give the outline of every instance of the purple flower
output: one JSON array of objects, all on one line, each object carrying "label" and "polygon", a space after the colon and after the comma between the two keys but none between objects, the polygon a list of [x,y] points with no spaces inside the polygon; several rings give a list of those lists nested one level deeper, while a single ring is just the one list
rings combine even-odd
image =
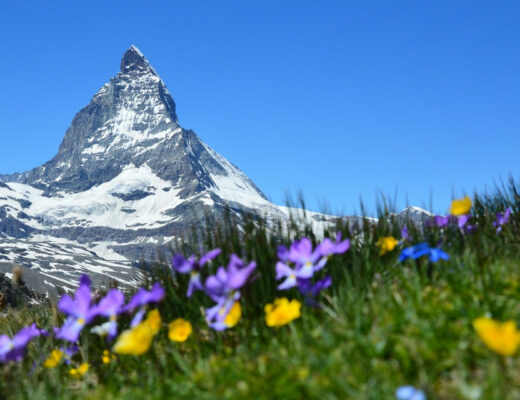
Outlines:
[{"label": "purple flower", "polygon": [[96,315],[101,315],[109,318],[109,321],[99,326],[92,328],[91,331],[102,336],[107,335],[108,340],[111,340],[117,336],[117,315],[122,311],[122,307],[125,300],[122,292],[117,289],[111,289],[103,299],[94,308]]},{"label": "purple flower", "polygon": [[[279,290],[285,290],[297,286],[311,284],[310,280],[313,276],[315,272],[323,268],[331,255],[345,253],[350,247],[350,239],[341,240],[342,234],[338,231],[334,242],[330,238],[326,238],[313,250],[311,241],[307,238],[294,241],[289,250],[284,246],[278,246],[278,256],[280,260],[276,265],[276,280],[286,278],[278,287]],[[294,266],[288,265],[294,262]]]},{"label": "purple flower", "polygon": [[146,311],[145,306],[150,303],[157,303],[163,299],[165,292],[159,283],[155,283],[151,290],[147,291],[146,289],[142,288],[132,297],[128,304],[121,308],[121,312],[127,312],[131,313],[135,311],[135,309],[139,307],[139,311],[135,315],[131,322],[130,326],[133,327],[140,323]]},{"label": "purple flower", "polygon": [[396,399],[399,400],[426,400],[426,397],[423,391],[419,390],[412,386],[400,386],[396,391]]},{"label": "purple flower", "polygon": [[277,253],[279,260],[285,263],[287,263],[290,261],[289,258],[289,250],[283,245],[279,245],[277,251]]},{"label": "purple flower", "polygon": [[79,347],[76,345],[72,345],[70,346],[64,347],[60,347],[60,350],[63,351],[64,355],[65,355],[64,360],[65,360],[65,364],[69,365],[71,362],[71,358],[76,354],[79,352]]},{"label": "purple flower", "polygon": [[509,206],[504,213],[497,213],[496,216],[496,221],[492,224],[497,228],[496,233],[498,234],[502,229],[502,225],[506,224],[507,223],[509,219],[511,214],[511,210]]},{"label": "purple flower", "polygon": [[417,259],[425,255],[429,256],[431,262],[436,262],[440,259],[448,260],[450,256],[439,248],[431,248],[427,243],[423,242],[414,246],[409,247],[402,250],[399,260],[401,262],[409,258]]},{"label": "purple flower", "polygon": [[256,262],[252,261],[247,265],[236,255],[232,254],[226,271],[224,267],[219,267],[215,275],[209,276],[205,283],[205,290],[209,297],[218,304],[206,310],[206,319],[210,327],[217,330],[227,329],[227,325],[223,323],[229,313],[235,302],[239,300],[241,296],[240,289],[246,284],[256,267]]},{"label": "purple flower", "polygon": [[303,238],[300,240],[295,240],[292,244],[289,250],[288,256],[288,260],[298,265],[305,266],[314,266],[318,260],[322,257],[321,250],[318,245],[314,251],[311,240],[307,238]]},{"label": "purple flower", "polygon": [[433,226],[440,228],[443,228],[447,226],[449,222],[449,217],[447,216],[443,216],[437,215],[432,218],[430,225]]},{"label": "purple flower", "polygon": [[82,275],[80,279],[80,284],[76,292],[74,301],[68,294],[63,295],[58,304],[58,308],[68,316],[63,326],[57,332],[56,337],[72,342],[77,341],[80,333],[86,324],[90,323],[97,314],[95,307],[91,308],[91,299],[90,280],[87,275]]},{"label": "purple flower", "polygon": [[280,261],[278,261],[276,265],[276,279],[278,280],[287,277],[278,287],[279,291],[280,290],[288,289],[296,286],[299,279],[310,279],[314,273],[314,269],[312,265],[296,266],[294,269]]},{"label": "purple flower", "polygon": [[313,284],[310,279],[298,279],[298,288],[301,294],[303,294],[305,297],[306,304],[310,306],[317,306],[318,304],[314,299],[319,295],[321,291],[331,286],[332,280],[330,276],[326,276],[326,277],[320,280]]},{"label": "purple flower", "polygon": [[232,254],[227,270],[223,266],[219,267],[216,274],[209,277],[208,278],[205,283],[205,291],[214,301],[218,302],[220,299],[228,297],[239,289],[244,286],[256,267],[256,262],[252,261],[246,266],[244,262],[239,257],[234,254]]},{"label": "purple flower", "polygon": [[470,218],[471,220],[471,215],[469,214],[465,214],[467,215],[462,215],[458,217],[456,217],[457,224],[459,228],[459,229],[463,230],[466,234],[470,234],[475,232],[477,229],[477,225],[470,225],[469,222]]},{"label": "purple flower", "polygon": [[240,298],[240,292],[236,291],[229,296],[224,298],[219,299],[216,305],[205,310],[206,321],[207,321],[209,326],[213,329],[220,331],[227,329],[228,327],[224,322],[231,309],[237,300],[238,301]]},{"label": "purple flower", "polygon": [[6,335],[0,335],[0,362],[14,361],[18,361],[22,360],[25,354],[25,350],[27,345],[33,338],[42,335],[43,331],[37,328],[36,324],[32,324],[31,326],[22,329],[11,339]]},{"label": "purple flower", "polygon": [[329,257],[335,254],[341,254],[346,252],[350,247],[350,240],[348,239],[341,241],[342,233],[337,231],[336,237],[336,241],[334,243],[330,238],[326,238],[317,246],[316,250],[320,255],[322,257],[314,268],[314,272],[324,267]]},{"label": "purple flower", "polygon": [[401,229],[401,234],[402,240],[405,240],[410,241],[411,238],[409,234],[409,231],[406,225]]},{"label": "purple flower", "polygon": [[200,271],[205,264],[216,257],[221,253],[221,249],[218,248],[211,250],[201,257],[197,263],[195,256],[191,255],[187,260],[180,254],[175,255],[172,260],[172,266],[177,273],[186,274],[190,273],[190,279],[187,292],[187,297],[191,297],[194,290],[203,290],[204,288],[201,282]]}]

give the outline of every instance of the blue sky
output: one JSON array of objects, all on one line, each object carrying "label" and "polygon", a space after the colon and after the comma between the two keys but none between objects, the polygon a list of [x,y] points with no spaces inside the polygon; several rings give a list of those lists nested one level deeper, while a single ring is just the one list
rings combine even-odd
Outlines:
[{"label": "blue sky", "polygon": [[381,192],[393,197],[397,189],[397,208],[410,204],[446,211],[452,196],[493,187],[494,180],[520,175],[520,30],[518,26],[519,2],[464,1],[450,2],[266,1],[189,1],[94,1],[10,2],[1,5],[0,28],[2,59],[0,63],[0,173],[23,171],[39,165],[53,157],[75,113],[87,104],[94,93],[118,71],[121,55],[133,43],[146,55],[174,96],[181,126],[194,130],[203,140],[248,174],[272,201],[283,205],[287,193],[303,192],[309,208],[349,214],[358,212],[360,196],[374,213],[376,193]]}]

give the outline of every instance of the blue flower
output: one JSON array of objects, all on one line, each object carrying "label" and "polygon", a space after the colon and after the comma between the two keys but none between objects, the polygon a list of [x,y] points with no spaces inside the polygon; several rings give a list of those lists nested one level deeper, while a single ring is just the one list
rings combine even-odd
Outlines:
[{"label": "blue flower", "polygon": [[425,255],[429,256],[431,262],[436,262],[440,259],[449,260],[449,255],[440,249],[435,247],[431,247],[425,242],[403,249],[399,258],[400,263],[408,258],[417,259]]},{"label": "blue flower", "polygon": [[423,391],[419,390],[412,386],[400,386],[396,391],[396,398],[399,400],[426,400],[426,397]]}]

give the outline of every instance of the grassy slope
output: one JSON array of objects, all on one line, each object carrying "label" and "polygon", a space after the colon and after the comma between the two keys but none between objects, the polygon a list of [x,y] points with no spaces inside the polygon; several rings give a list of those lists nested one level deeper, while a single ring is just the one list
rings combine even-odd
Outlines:
[{"label": "grassy slope", "polygon": [[[443,237],[443,249],[451,255],[451,259],[431,265],[425,260],[397,263],[398,249],[381,257],[375,244],[378,237],[390,234],[399,237],[398,228],[382,219],[377,227],[365,226],[361,234],[353,237],[353,248],[343,255],[330,259],[325,271],[332,275],[334,284],[321,299],[322,309],[302,308],[302,317],[289,325],[276,329],[268,328],[263,321],[263,306],[277,297],[300,298],[296,291],[277,293],[274,272],[277,242],[290,243],[290,236],[302,237],[306,232],[268,236],[262,228],[247,227],[245,237],[239,238],[232,226],[204,237],[208,247],[223,247],[223,253],[212,266],[226,263],[230,253],[234,252],[258,262],[258,279],[246,290],[242,302],[244,310],[242,319],[236,327],[222,333],[208,330],[200,310],[210,304],[200,292],[189,302],[185,299],[186,279],[172,280],[168,270],[159,266],[154,279],[161,279],[167,290],[167,298],[158,306],[165,323],[181,316],[193,322],[194,334],[183,344],[174,344],[168,340],[166,327],[160,332],[149,352],[142,357],[122,356],[109,365],[101,364],[101,352],[107,347],[101,339],[84,332],[81,338],[81,354],[73,358],[76,364],[87,360],[91,365],[90,370],[81,381],[70,378],[65,364],[51,371],[32,363],[42,361],[59,342],[49,338],[36,339],[29,347],[28,355],[23,363],[0,366],[0,393],[7,398],[45,399],[89,398],[94,399],[166,399],[392,399],[397,386],[411,384],[423,388],[430,399],[520,399],[520,356],[505,358],[495,354],[485,347],[472,328],[472,320],[487,313],[500,320],[512,319],[520,323],[520,199],[512,183],[508,190],[478,199],[473,209],[479,224],[477,233],[467,236],[454,229],[442,233],[437,230],[426,231],[425,238],[433,245]],[[15,332],[22,326],[35,321],[42,327],[60,323],[62,318],[54,308],[31,308],[14,312],[0,320],[0,332]],[[508,205],[513,206],[514,216],[498,236],[492,225],[495,213]],[[413,244],[423,240],[423,234],[414,231]],[[349,227],[340,227],[346,235]],[[121,319],[123,327],[129,321]]]}]

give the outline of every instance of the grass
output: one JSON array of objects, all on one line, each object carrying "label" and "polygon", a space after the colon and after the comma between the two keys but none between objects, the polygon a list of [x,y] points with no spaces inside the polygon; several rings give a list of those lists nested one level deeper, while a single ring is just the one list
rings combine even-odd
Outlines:
[{"label": "grass", "polygon": [[[108,365],[101,362],[102,350],[109,348],[103,340],[85,330],[80,339],[80,353],[73,358],[73,366],[87,361],[91,368],[81,380],[69,376],[70,366],[63,364],[54,369],[44,369],[41,364],[51,351],[63,343],[50,337],[34,339],[23,362],[0,365],[0,398],[27,399],[249,399],[393,399],[397,387],[408,384],[424,389],[428,399],[520,399],[520,356],[502,357],[487,348],[472,327],[473,320],[487,314],[500,321],[512,320],[520,322],[520,198],[516,183],[512,180],[493,194],[475,195],[472,213],[479,227],[476,233],[467,236],[457,229],[412,229],[412,245],[425,240],[435,246],[442,238],[444,250],[450,254],[450,260],[432,264],[425,260],[397,262],[401,247],[380,257],[376,243],[379,237],[390,235],[400,237],[399,226],[383,213],[376,225],[365,224],[351,233],[352,227],[338,225],[337,229],[352,240],[352,247],[347,253],[330,259],[324,272],[332,276],[334,285],[321,296],[321,308],[302,307],[302,317],[285,326],[271,329],[265,325],[263,307],[277,297],[301,298],[296,290],[277,292],[274,271],[277,244],[289,245],[295,237],[313,236],[309,229],[296,223],[287,231],[277,229],[268,231],[262,221],[249,221],[240,233],[231,219],[226,226],[193,234],[180,250],[189,255],[202,241],[206,248],[221,247],[223,251],[210,268],[227,263],[230,253],[258,262],[256,279],[242,294],[243,317],[237,326],[224,332],[209,330],[201,311],[212,303],[199,291],[190,301],[185,298],[187,280],[184,275],[173,279],[168,264],[155,264],[149,282],[160,280],[167,292],[159,307],[164,324],[182,316],[193,324],[193,333],[185,343],[169,342],[166,326],[160,331],[149,351],[143,356],[120,356]],[[13,310],[0,321],[0,332],[11,334],[33,321],[44,327],[62,324],[63,316],[51,305]],[[512,218],[498,236],[492,224],[496,213],[510,206],[513,211]],[[120,320],[121,326],[128,326],[128,317]]]}]

